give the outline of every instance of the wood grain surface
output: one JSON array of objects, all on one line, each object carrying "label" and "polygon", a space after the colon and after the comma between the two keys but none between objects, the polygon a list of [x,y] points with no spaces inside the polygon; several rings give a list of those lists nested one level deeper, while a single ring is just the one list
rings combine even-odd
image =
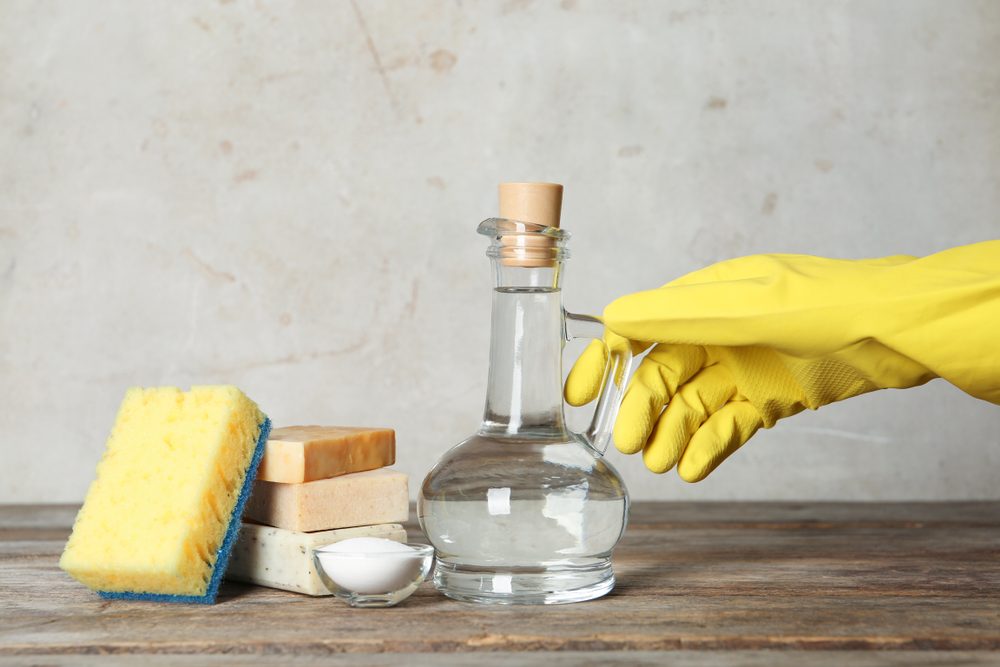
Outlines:
[{"label": "wood grain surface", "polygon": [[619,583],[613,594],[593,602],[553,607],[486,607],[447,600],[426,584],[405,604],[391,609],[352,609],[331,598],[315,598],[242,584],[226,583],[215,606],[190,606],[102,600],[58,570],[57,561],[77,508],[62,506],[0,506],[0,664],[126,664],[139,659],[148,664],[264,664],[269,662],[368,665],[629,665],[661,664],[668,657],[696,665],[850,664],[855,665],[1000,664],[1000,502],[887,504],[703,503],[639,503],[633,509],[627,535],[614,556]]}]

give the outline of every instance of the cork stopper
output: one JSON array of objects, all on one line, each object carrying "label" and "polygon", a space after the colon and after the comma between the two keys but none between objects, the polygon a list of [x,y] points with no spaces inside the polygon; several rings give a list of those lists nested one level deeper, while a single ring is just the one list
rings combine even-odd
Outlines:
[{"label": "cork stopper", "polygon": [[522,222],[528,222],[545,226],[559,228],[560,221],[563,186],[555,183],[500,183],[499,188],[499,217]]},{"label": "cork stopper", "polygon": [[[559,228],[560,222],[563,186],[555,183],[532,183],[500,183],[499,188],[499,216],[504,219],[555,228]],[[501,245],[506,246],[501,254],[501,260],[505,265],[529,268],[554,266],[553,258],[556,242],[554,238],[541,234],[515,234],[502,236]]]}]

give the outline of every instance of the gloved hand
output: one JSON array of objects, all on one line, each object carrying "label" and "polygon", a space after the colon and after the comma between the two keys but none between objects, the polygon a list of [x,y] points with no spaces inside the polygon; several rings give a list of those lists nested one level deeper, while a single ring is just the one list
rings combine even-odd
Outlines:
[{"label": "gloved hand", "polygon": [[[877,389],[913,387],[940,376],[975,397],[1000,405],[1000,241],[988,241],[919,258],[900,256],[869,260],[843,260],[797,255],[757,255],[725,261],[687,275],[660,288],[625,296],[611,303],[603,312],[607,339],[627,338],[636,353],[650,349],[630,382],[613,432],[617,448],[628,455],[642,450],[646,467],[661,474],[676,465],[681,478],[693,482],[704,478],[762,427],[769,428],[782,418]],[[567,379],[564,396],[571,405],[583,405],[596,397],[606,362],[605,346],[595,340],[578,359]]]}]

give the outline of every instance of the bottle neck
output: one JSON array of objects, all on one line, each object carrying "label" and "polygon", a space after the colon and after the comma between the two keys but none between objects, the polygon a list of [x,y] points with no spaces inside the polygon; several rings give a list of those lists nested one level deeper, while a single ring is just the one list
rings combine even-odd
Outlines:
[{"label": "bottle neck", "polygon": [[564,320],[557,268],[535,270],[549,275],[534,275],[531,280],[509,280],[498,262],[497,281],[493,296],[489,378],[482,430],[494,435],[558,436],[565,433],[562,394],[562,351],[564,339]]}]

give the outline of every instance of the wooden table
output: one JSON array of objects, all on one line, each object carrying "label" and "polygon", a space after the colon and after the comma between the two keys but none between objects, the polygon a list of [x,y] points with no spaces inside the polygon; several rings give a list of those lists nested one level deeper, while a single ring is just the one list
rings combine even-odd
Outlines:
[{"label": "wooden table", "polygon": [[487,607],[448,601],[427,584],[399,608],[354,610],[331,598],[316,598],[234,583],[225,585],[215,607],[103,601],[61,572],[56,563],[76,510],[65,506],[0,506],[0,664],[262,664],[267,663],[375,665],[651,665],[679,659],[693,665],[855,665],[1000,664],[1000,502],[926,504],[708,503],[642,503],[635,505],[626,537],[616,552],[617,588],[611,595],[593,602],[553,607]]}]

